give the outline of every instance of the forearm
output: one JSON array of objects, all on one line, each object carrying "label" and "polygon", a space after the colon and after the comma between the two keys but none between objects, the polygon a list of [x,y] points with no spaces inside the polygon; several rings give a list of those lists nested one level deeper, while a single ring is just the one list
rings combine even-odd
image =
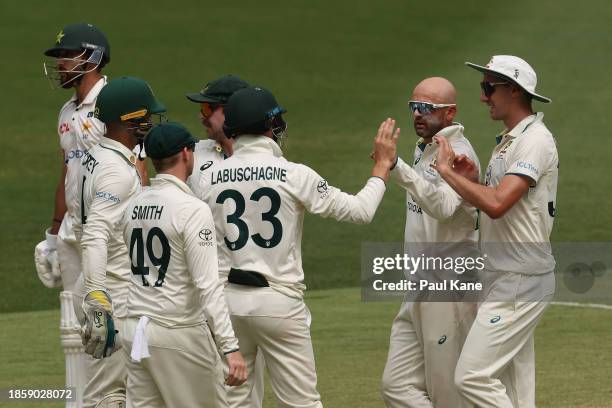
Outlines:
[{"label": "forearm", "polygon": [[456,173],[449,167],[442,167],[438,166],[438,171],[441,176],[453,190],[457,192],[464,200],[480,210],[484,212],[492,218],[497,218],[503,214],[502,201],[497,194],[497,189],[484,186],[478,183],[472,181]]},{"label": "forearm", "polygon": [[378,177],[385,181],[385,182],[388,181],[390,170],[393,165],[393,162],[388,162],[383,161],[375,163],[375,164],[372,170],[372,177]]},{"label": "forearm", "polygon": [[349,222],[359,224],[365,224],[371,222],[382,199],[386,188],[384,181],[379,176],[372,176],[361,190],[355,195],[348,194],[338,190],[335,191],[335,197],[333,197],[328,208],[322,215],[325,216],[330,216],[339,221]]},{"label": "forearm", "polygon": [[200,299],[203,306],[204,313],[208,321],[214,335],[215,341],[220,349],[225,353],[239,349],[239,344],[234,332],[231,322],[229,312],[223,291],[223,286],[218,278],[215,278],[216,282],[209,285],[205,288],[200,288]]},{"label": "forearm", "polygon": [[427,214],[436,219],[442,221],[453,216],[462,203],[461,198],[449,187],[443,183],[437,185],[426,180],[421,176],[411,167],[400,159],[391,173],[396,182],[409,193],[412,198]]},{"label": "forearm", "polygon": [[109,235],[103,225],[99,225],[95,220],[88,220],[88,223],[83,226],[83,233],[80,243],[82,251],[82,266],[84,278],[85,290],[87,293],[93,290],[105,290],[106,284],[106,275],[108,255],[108,247]]},{"label": "forearm", "polygon": [[54,206],[54,210],[51,229],[50,233],[54,235],[58,233],[60,226],[67,210],[67,206],[65,200],[65,184],[66,170],[66,166],[64,163],[64,167],[56,188],[55,195]]}]

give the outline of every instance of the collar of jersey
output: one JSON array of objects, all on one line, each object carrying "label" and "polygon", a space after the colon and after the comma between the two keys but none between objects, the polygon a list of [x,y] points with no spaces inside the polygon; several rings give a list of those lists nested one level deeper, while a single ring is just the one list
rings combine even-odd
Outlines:
[{"label": "collar of jersey", "polygon": [[[107,77],[103,76],[92,88],[78,107],[80,108],[81,106],[91,104],[95,104],[95,103],[100,92],[107,82]],[[76,92],[70,100],[76,104],[77,99]]]},{"label": "collar of jersey", "polygon": [[176,176],[164,173],[158,173],[154,179],[153,177],[150,181],[152,187],[159,186],[166,184],[172,184],[174,185],[184,192],[188,194],[193,195],[193,193],[186,183],[185,183],[178,178]]},{"label": "collar of jersey", "polygon": [[512,130],[508,131],[507,129],[503,132],[497,137],[498,143],[506,136],[516,138],[520,136],[533,124],[537,122],[541,122],[544,116],[543,112],[537,112],[537,113],[530,115],[526,117],[517,124]]},{"label": "collar of jersey", "polygon": [[[463,135],[464,126],[459,123],[453,121],[453,124],[442,129],[434,136],[439,136],[444,137],[449,141],[454,139]],[[419,138],[416,143],[417,146],[423,145],[423,148],[420,149],[423,150],[427,144],[425,143],[423,138]]]},{"label": "collar of jersey", "polygon": [[132,165],[134,165],[136,158],[135,153],[127,147],[121,143],[115,140],[103,136],[100,140],[100,145],[104,148],[110,149],[116,152],[122,156]]},{"label": "collar of jersey", "polygon": [[262,135],[242,135],[236,139],[233,146],[234,150],[234,155],[240,155],[252,153],[270,153],[277,157],[282,157],[282,151],[276,142],[272,139]]}]

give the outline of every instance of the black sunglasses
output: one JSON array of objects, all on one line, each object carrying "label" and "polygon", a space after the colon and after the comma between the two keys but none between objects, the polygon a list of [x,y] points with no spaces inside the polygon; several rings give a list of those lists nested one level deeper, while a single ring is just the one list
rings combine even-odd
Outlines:
[{"label": "black sunglasses", "polygon": [[495,91],[495,87],[498,86],[506,86],[511,85],[507,82],[490,82],[484,81],[479,84],[483,93],[486,97],[490,97]]}]

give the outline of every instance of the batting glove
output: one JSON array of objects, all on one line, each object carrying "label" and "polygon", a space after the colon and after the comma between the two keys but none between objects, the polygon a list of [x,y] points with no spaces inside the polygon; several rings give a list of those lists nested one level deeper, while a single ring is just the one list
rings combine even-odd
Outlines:
[{"label": "batting glove", "polygon": [[36,270],[39,278],[43,285],[49,288],[53,288],[61,286],[62,282],[57,254],[56,245],[57,236],[49,233],[50,229],[45,230],[46,239],[36,245],[34,253],[34,258]]}]

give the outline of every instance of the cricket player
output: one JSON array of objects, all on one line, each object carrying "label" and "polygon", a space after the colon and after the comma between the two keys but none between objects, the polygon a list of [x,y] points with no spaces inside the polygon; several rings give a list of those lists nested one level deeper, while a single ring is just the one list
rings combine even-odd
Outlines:
[{"label": "cricket player", "polygon": [[[238,90],[247,87],[248,83],[236,76],[228,74],[206,84],[199,92],[187,94],[186,97],[191,101],[200,104],[200,118],[208,136],[208,140],[201,140],[195,145],[194,158],[195,162],[193,172],[188,178],[187,183],[193,191],[198,194],[200,174],[213,164],[231,156],[233,152],[233,139],[227,137],[222,129],[225,119],[224,108],[232,94]],[[242,407],[247,408],[261,408],[263,404],[264,388],[264,363],[262,353],[257,353],[254,370],[250,384],[253,388],[250,393],[251,401],[244,400]]]},{"label": "cricket player", "polygon": [[127,305],[128,313],[123,339],[125,359],[133,359],[128,364],[127,406],[147,408],[178,407],[184,408],[227,407],[222,367],[216,345],[227,359],[229,370],[226,385],[240,385],[246,378],[246,367],[233,331],[218,271],[217,248],[214,223],[209,207],[194,196],[185,182],[193,170],[194,160],[193,151],[197,141],[181,124],[169,122],[156,125],[147,136],[145,143],[148,156],[152,159],[157,175],[151,182],[151,187],[143,191],[132,200],[124,215],[124,239],[129,245],[132,272]]},{"label": "cricket player", "polygon": [[[66,386],[75,388],[75,401],[66,403],[68,407],[81,408],[88,367],[92,360],[83,353],[78,322],[74,312],[73,301],[75,283],[81,274],[81,260],[79,248],[73,230],[77,212],[78,168],[85,152],[97,144],[105,131],[105,125],[93,116],[99,92],[106,83],[106,77],[102,75],[102,70],[110,61],[110,46],[105,34],[91,24],[79,23],[66,26],[56,35],[53,46],[43,53],[53,60],[44,64],[45,73],[55,88],[74,89],[74,94],[61,108],[58,120],[58,132],[62,153],[62,169],[56,190],[54,214],[51,227],[46,231],[46,240],[36,246],[35,258],[38,275],[46,287],[64,286],[60,296],[61,320],[60,326],[61,340],[65,355]],[[80,308],[81,299],[75,299],[74,303]]]},{"label": "cricket player", "polygon": [[141,181],[135,166],[138,160],[133,150],[143,139],[152,126],[151,116],[165,111],[165,107],[156,100],[149,85],[143,80],[130,77],[124,77],[110,81],[102,90],[98,98],[95,116],[106,125],[106,132],[98,144],[86,152],[80,166],[78,179],[80,183],[77,212],[80,216],[80,221],[74,229],[80,243],[83,261],[84,289],[82,338],[86,353],[101,361],[94,366],[94,372],[89,376],[86,395],[96,395],[97,407],[123,407],[125,403],[126,362],[121,353],[113,353],[119,345],[115,337],[116,331],[123,331],[122,324],[127,312],[126,303],[131,271],[129,256],[123,239],[122,218],[130,199],[141,190]]},{"label": "cricket player", "polygon": [[355,197],[329,185],[327,181],[307,166],[285,160],[278,143],[287,127],[281,115],[287,111],[279,105],[273,95],[263,88],[251,86],[235,92],[225,107],[225,133],[234,139],[234,153],[231,157],[208,168],[201,176],[199,194],[211,208],[215,221],[220,255],[220,275],[227,281],[225,290],[234,329],[247,365],[248,378],[245,386],[233,388],[227,392],[231,407],[238,406],[249,398],[251,375],[257,348],[263,353],[272,389],[280,406],[307,408],[323,407],[316,386],[317,379],[309,327],[310,314],[303,300],[304,285],[301,258],[302,223],[305,211],[353,223],[367,223],[371,221],[385,191],[385,182],[396,155],[395,148],[399,132],[391,133],[393,121],[387,120],[380,126],[374,154],[376,163],[364,188]]},{"label": "cricket player", "polygon": [[[410,256],[419,257],[422,251],[430,253],[436,248],[436,257],[477,257],[477,210],[466,202],[440,178],[434,167],[438,153],[438,145],[432,141],[434,136],[446,139],[454,150],[469,157],[475,165],[476,173],[474,179],[478,181],[479,161],[470,143],[463,133],[464,129],[462,125],[453,121],[456,114],[456,90],[449,80],[438,77],[422,80],[415,88],[408,104],[412,112],[415,131],[419,137],[411,166],[399,158],[391,173],[393,179],[406,190],[407,207],[405,233],[405,251]],[[383,376],[383,398],[388,408],[457,408],[463,405],[454,383],[454,372],[463,343],[473,320],[476,310],[475,303],[456,301],[440,296],[434,296],[417,302],[405,301],[392,325],[389,352]],[[454,279],[453,272],[441,275],[442,279]],[[422,278],[430,279],[427,273]]]},{"label": "cricket player", "polygon": [[200,119],[207,133],[208,139],[198,141],[195,148],[194,155],[195,162],[193,174],[188,178],[188,184],[194,191],[199,185],[199,179],[201,172],[216,162],[232,155],[232,139],[226,137],[223,131],[223,125],[225,120],[224,109],[228,99],[235,91],[247,87],[248,83],[236,76],[228,74],[206,84],[200,92],[186,94],[187,99],[200,105]]},{"label": "cricket player", "polygon": [[533,113],[532,100],[548,103],[550,99],[536,93],[537,76],[534,70],[526,61],[515,56],[497,55],[485,66],[469,63],[467,65],[483,73],[481,101],[488,106],[491,119],[502,121],[506,128],[499,136],[486,172],[484,186],[472,181],[453,170],[453,166],[462,167],[469,163],[469,158],[454,153],[451,145],[443,138],[435,138],[440,145],[436,167],[443,178],[463,199],[482,211],[481,234],[482,250],[487,256],[483,278],[488,291],[478,310],[476,318],[465,342],[455,373],[455,380],[461,394],[475,406],[503,408],[518,407],[535,407],[535,357],[533,333],[554,292],[555,282],[554,272],[555,264],[549,240],[554,220],[559,161],[554,137],[543,122],[543,113]]}]

